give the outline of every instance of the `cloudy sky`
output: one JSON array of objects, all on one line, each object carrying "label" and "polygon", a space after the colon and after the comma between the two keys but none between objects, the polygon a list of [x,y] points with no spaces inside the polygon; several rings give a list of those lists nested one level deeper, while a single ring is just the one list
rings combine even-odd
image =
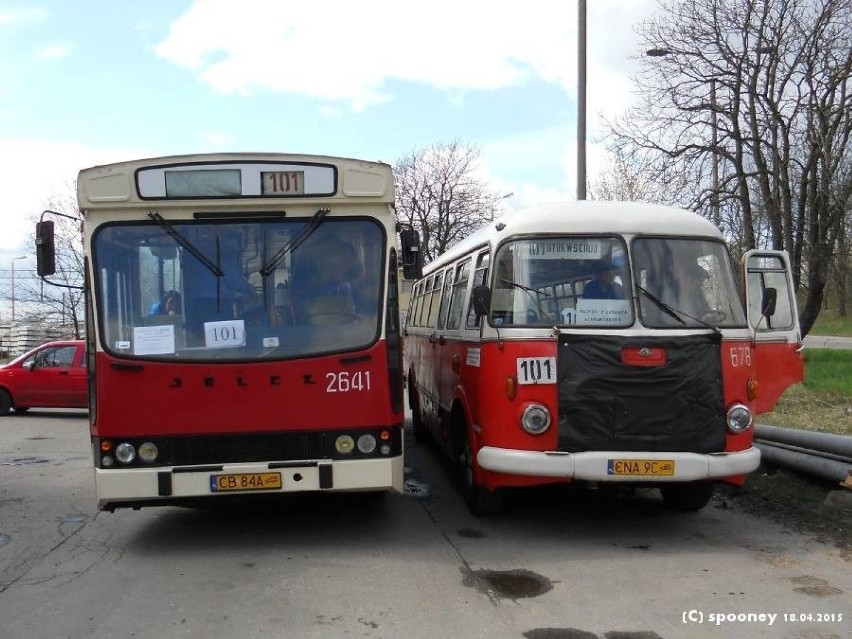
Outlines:
[{"label": "cloudy sky", "polygon": [[[575,197],[576,137],[577,2],[570,1],[386,0],[296,2],[291,0],[0,0],[0,271],[6,271],[13,256],[33,254],[31,219],[54,197],[70,198],[77,172],[84,167],[114,161],[182,153],[224,151],[285,151],[349,156],[392,163],[412,150],[455,139],[480,147],[483,174],[494,189],[515,194],[506,201],[509,208]],[[592,0],[588,1],[588,135],[591,142],[599,128],[600,116],[620,114],[631,101],[629,76],[636,68],[637,42],[632,28],[655,11],[653,0]],[[589,176],[592,180],[603,153],[589,144]],[[33,258],[15,263],[18,269],[33,268]],[[8,282],[0,282],[0,297],[8,297]]]}]

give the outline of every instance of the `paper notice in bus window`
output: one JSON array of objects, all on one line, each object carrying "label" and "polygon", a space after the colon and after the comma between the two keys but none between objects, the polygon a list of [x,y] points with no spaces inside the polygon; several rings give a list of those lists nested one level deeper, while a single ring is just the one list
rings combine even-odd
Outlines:
[{"label": "paper notice in bus window", "polygon": [[204,324],[205,336],[205,343],[207,348],[232,348],[241,347],[246,345],[246,339],[245,324],[243,320],[229,320],[225,321],[207,322]]},{"label": "paper notice in bus window", "polygon": [[626,300],[613,300],[581,299],[577,301],[577,306],[573,313],[573,324],[583,326],[625,326],[631,323],[630,303]]},{"label": "paper notice in bus window", "polygon": [[481,352],[480,348],[468,348],[466,356],[466,365],[473,367],[480,367],[480,362]]},{"label": "paper notice in bus window", "polygon": [[564,238],[559,239],[517,241],[509,245],[509,250],[523,258],[539,260],[544,259],[552,259],[595,260],[601,259],[603,251],[603,242],[595,239],[583,239],[573,240]]},{"label": "paper notice in bus window", "polygon": [[134,355],[148,355],[171,354],[175,353],[175,337],[174,326],[169,324],[158,326],[134,327],[133,332],[133,351]]}]

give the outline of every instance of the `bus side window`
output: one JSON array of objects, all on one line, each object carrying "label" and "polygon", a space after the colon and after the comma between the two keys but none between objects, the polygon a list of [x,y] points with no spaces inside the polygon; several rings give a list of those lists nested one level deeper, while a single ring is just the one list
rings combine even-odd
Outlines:
[{"label": "bus side window", "polygon": [[447,329],[459,329],[464,311],[464,305],[467,300],[471,259],[466,259],[457,269],[452,288],[447,324]]},{"label": "bus side window", "polygon": [[446,325],[451,299],[451,295],[453,278],[454,267],[450,266],[444,273],[444,285],[440,297],[441,301],[438,319],[437,328],[444,328]]},{"label": "bus side window", "polygon": [[440,305],[441,293],[443,289],[443,285],[444,271],[436,274],[429,294],[430,301],[427,319],[426,326],[430,328],[434,328],[437,326],[438,316],[438,312]]}]

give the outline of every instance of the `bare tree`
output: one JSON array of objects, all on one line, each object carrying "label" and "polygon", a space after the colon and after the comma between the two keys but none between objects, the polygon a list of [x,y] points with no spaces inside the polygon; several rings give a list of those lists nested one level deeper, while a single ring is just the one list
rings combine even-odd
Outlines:
[{"label": "bare tree", "polygon": [[[59,285],[55,286],[45,282],[39,278],[26,280],[20,288],[22,300],[28,301],[27,320],[35,322],[53,322],[72,327],[75,338],[82,339],[85,329],[85,300],[82,288],[84,277],[83,238],[76,200],[75,189],[71,186],[66,194],[54,194],[46,203],[47,209],[63,215],[46,215],[43,219],[53,221],[55,226],[56,273],[47,279]],[[33,228],[40,217],[33,218]]]},{"label": "bare tree", "polygon": [[589,199],[630,201],[665,202],[672,204],[680,204],[678,200],[687,190],[680,176],[672,173],[663,180],[654,180],[651,173],[638,156],[627,157],[622,149],[616,149],[610,153],[606,168],[600,172],[595,180],[589,187]]},{"label": "bare tree", "polygon": [[401,221],[410,225],[420,233],[424,264],[429,262],[488,221],[498,212],[501,198],[491,191],[476,174],[480,153],[477,147],[455,141],[448,143],[437,143],[426,149],[413,150],[396,162],[394,169],[397,193],[396,207]]},{"label": "bare tree", "polygon": [[852,23],[852,3],[845,0],[668,0],[660,5],[660,15],[638,27],[643,46],[651,55],[635,84],[642,103],[609,127],[614,148],[650,168],[652,177],[659,180],[675,168],[695,185],[688,204],[719,224],[741,250],[766,246],[791,252],[795,281],[805,301],[800,316],[803,332],[808,333],[820,310],[837,241],[849,215],[848,203],[852,190]]}]

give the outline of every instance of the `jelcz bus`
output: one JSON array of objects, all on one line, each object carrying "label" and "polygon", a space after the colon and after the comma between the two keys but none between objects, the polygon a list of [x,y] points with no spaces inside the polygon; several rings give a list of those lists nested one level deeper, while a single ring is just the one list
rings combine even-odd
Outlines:
[{"label": "jelcz bus", "polygon": [[[86,262],[91,436],[98,504],[100,509],[175,504],[230,495],[271,494],[298,491],[402,491],[404,400],[398,300],[398,258],[392,170],[385,164],[330,157],[275,154],[213,154],[156,158],[94,167],[81,171],[77,182]],[[53,271],[51,223],[45,215],[36,232],[41,274]]]},{"label": "jelcz bus", "polygon": [[414,286],[404,335],[409,398],[416,438],[433,437],[462,468],[467,501],[475,514],[500,510],[504,488],[574,482],[656,486],[673,509],[699,509],[709,501],[715,481],[738,485],[759,465],[760,451],[752,445],[754,416],[771,410],[784,389],[803,378],[800,334],[788,260],[785,252],[749,251],[743,258],[741,288],[721,232],[709,222],[691,212],[648,204],[580,202],[541,206],[517,212],[478,231],[430,263]]}]

